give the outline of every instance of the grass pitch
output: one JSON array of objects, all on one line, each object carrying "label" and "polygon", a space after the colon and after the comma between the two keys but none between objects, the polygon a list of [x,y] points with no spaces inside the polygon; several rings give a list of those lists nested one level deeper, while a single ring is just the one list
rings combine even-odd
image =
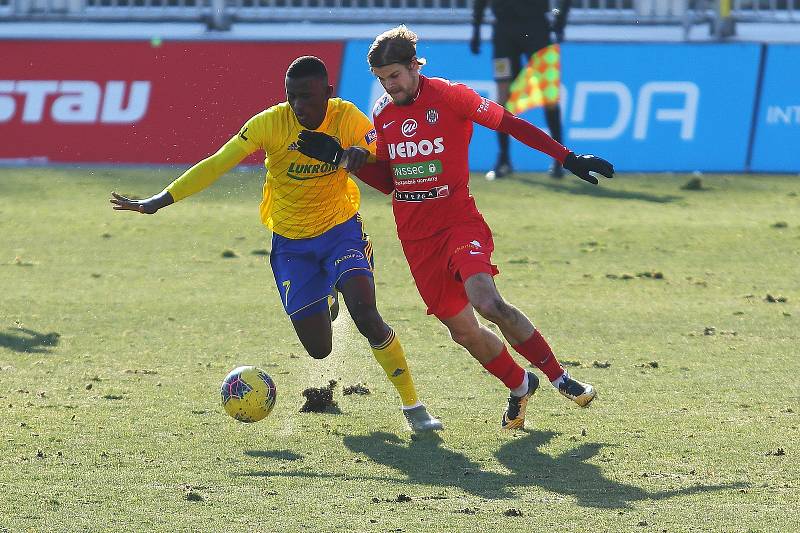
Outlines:
[{"label": "grass pitch", "polygon": [[[704,176],[702,190],[682,189],[690,176],[623,175],[596,188],[571,178],[556,182],[537,174],[491,183],[473,178],[473,192],[495,235],[500,292],[530,316],[574,375],[597,386],[600,396],[590,409],[578,409],[545,385],[529,408],[527,432],[503,433],[498,427],[507,391],[449,339],[436,320],[425,315],[395,236],[388,198],[365,190],[363,212],[376,247],[379,308],[404,343],[421,397],[447,427],[439,436],[412,440],[404,425],[396,396],[345,312],[335,324],[335,352],[323,362],[307,357],[282,311],[266,259],[270,241],[257,216],[262,174],[258,169],[232,173],[208,190],[152,216],[110,210],[109,191],[145,196],[158,191],[178,173],[175,169],[4,169],[0,179],[0,531],[601,531],[795,531],[799,529],[798,344],[800,337],[800,180],[781,176]],[[271,373],[278,387],[278,405],[268,420],[246,426],[226,417],[219,404],[219,383],[238,364],[256,364]],[[299,413],[304,388],[323,385],[336,378],[337,411],[323,414]],[[342,388],[363,383],[372,393],[342,396]]]}]

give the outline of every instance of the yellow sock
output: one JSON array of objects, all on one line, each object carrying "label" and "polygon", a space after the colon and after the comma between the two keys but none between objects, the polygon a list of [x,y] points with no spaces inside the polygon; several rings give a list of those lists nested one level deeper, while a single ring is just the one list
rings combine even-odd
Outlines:
[{"label": "yellow sock", "polygon": [[379,346],[373,346],[372,350],[375,357],[378,362],[384,370],[389,380],[394,386],[399,394],[404,407],[415,406],[418,402],[418,398],[409,367],[408,366],[403,349],[393,330],[390,329],[389,337]]}]

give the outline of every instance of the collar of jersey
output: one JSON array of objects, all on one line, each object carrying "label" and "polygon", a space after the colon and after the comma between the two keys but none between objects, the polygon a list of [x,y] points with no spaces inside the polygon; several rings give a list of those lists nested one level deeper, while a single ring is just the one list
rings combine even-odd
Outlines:
[{"label": "collar of jersey", "polygon": [[421,73],[419,76],[419,80],[418,89],[416,93],[416,94],[412,100],[408,105],[411,105],[416,102],[419,98],[421,94],[426,78]]}]

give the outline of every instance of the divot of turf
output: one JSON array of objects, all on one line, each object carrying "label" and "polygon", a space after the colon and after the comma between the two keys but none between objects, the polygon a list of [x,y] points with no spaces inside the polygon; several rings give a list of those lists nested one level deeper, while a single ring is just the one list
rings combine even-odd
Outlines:
[{"label": "divot of turf", "polygon": [[683,190],[696,191],[709,190],[704,185],[701,178],[697,177],[693,177],[680,188]]},{"label": "divot of turf", "polygon": [[190,490],[185,493],[185,497],[186,501],[199,502],[204,500],[202,496],[198,493],[194,491]]},{"label": "divot of turf", "polygon": [[636,276],[640,278],[659,279],[664,279],[664,275],[662,272],[658,271],[648,271],[644,272],[639,272]]},{"label": "divot of turf", "polygon": [[367,395],[371,393],[370,389],[364,384],[360,383],[353,385],[343,388],[343,395],[349,395],[354,394],[363,395]]},{"label": "divot of turf", "polygon": [[336,408],[336,403],[333,399],[333,391],[337,383],[336,380],[330,380],[327,387],[315,388],[307,388],[301,393],[306,399],[304,405],[300,408],[300,412],[324,412],[330,408]]}]

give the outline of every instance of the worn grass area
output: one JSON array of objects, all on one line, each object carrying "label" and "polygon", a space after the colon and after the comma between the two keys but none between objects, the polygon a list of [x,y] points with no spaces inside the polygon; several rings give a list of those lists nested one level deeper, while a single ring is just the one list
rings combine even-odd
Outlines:
[{"label": "worn grass area", "polygon": [[[110,190],[143,196],[156,192],[175,175],[175,169],[4,169],[0,177],[0,531],[630,531],[788,531],[799,525],[798,346],[800,342],[800,180],[793,176],[703,176],[704,190],[682,190],[689,176],[625,175],[596,189],[570,178],[557,182],[536,174],[493,183],[473,179],[473,191],[495,234],[499,286],[506,298],[529,314],[576,376],[596,384],[601,396],[590,409],[580,410],[547,387],[529,407],[528,431],[508,435],[497,428],[507,392],[449,339],[444,329],[424,312],[395,237],[387,198],[365,191],[363,211],[376,245],[380,309],[405,344],[422,398],[447,426],[440,436],[412,440],[404,427],[397,398],[346,314],[335,323],[335,354],[321,362],[305,355],[282,311],[264,255],[270,244],[257,216],[262,173],[254,169],[226,176],[210,190],[150,217],[111,211],[107,199]],[[218,385],[226,373],[238,364],[256,364],[271,373],[279,389],[278,407],[267,421],[245,426],[225,416],[218,403]],[[303,388],[325,384],[336,378],[339,414],[299,414]],[[365,382],[372,394],[342,396],[342,387]]]}]

